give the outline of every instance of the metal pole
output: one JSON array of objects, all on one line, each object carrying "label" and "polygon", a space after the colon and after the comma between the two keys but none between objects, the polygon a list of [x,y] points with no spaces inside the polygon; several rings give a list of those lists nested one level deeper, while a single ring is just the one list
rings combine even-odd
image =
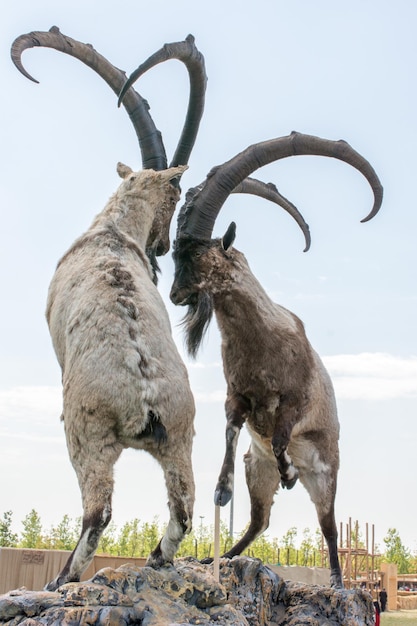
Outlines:
[{"label": "metal pole", "polygon": [[215,514],[214,537],[214,556],[213,571],[214,579],[219,583],[219,565],[220,543],[220,506],[215,504]]},{"label": "metal pole", "polygon": [[229,535],[232,540],[232,546],[233,544],[234,524],[234,476],[233,474],[232,485],[232,497],[230,503],[230,509],[229,530]]}]

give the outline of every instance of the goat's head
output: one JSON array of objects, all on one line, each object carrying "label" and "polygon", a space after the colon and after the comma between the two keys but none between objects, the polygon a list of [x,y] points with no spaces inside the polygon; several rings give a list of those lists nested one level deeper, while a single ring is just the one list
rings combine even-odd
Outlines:
[{"label": "goat's head", "polygon": [[136,229],[135,225],[138,219],[137,212],[140,211],[141,227],[147,226],[148,236],[146,243],[146,249],[150,257],[163,255],[169,250],[170,244],[169,232],[171,220],[180,195],[180,190],[178,184],[179,179],[188,166],[173,167],[158,171],[146,169],[135,172],[128,166],[118,162],[117,172],[123,180],[116,193],[120,203],[125,212],[125,228],[133,237]]},{"label": "goat's head", "polygon": [[[167,160],[164,146],[160,132],[156,128],[149,111],[149,105],[132,87],[135,80],[145,72],[157,64],[170,59],[177,59],[183,62],[187,68],[190,80],[190,94],[187,114],[182,133],[169,168],[187,165],[197,134],[204,108],[205,92],[207,81],[203,57],[194,44],[194,38],[191,34],[182,42],[166,44],[157,52],[150,57],[127,79],[125,73],[114,66],[101,55],[89,44],[82,43],[62,34],[58,27],[54,26],[47,32],[36,31],[18,37],[12,44],[11,53],[12,60],[21,73],[32,81],[37,82],[23,67],[21,57],[24,50],[37,46],[53,48],[77,58],[97,72],[119,97],[119,106],[122,101],[131,120],[138,138],[142,157],[142,167],[146,170],[167,171],[167,175],[161,176],[159,181],[170,182],[179,188],[179,180],[185,167],[173,174],[167,167]],[[171,207],[171,200],[178,201],[180,195],[171,193],[170,208],[158,209],[150,237],[149,248],[152,254],[165,254],[169,247],[169,238],[167,234],[175,205]],[[158,238],[156,230],[159,223],[164,231],[155,245]],[[126,184],[132,184],[127,179]]]},{"label": "goat's head", "polygon": [[183,321],[186,337],[188,352],[195,358],[212,318],[214,298],[220,296],[229,289],[234,279],[235,257],[243,256],[234,249],[231,255],[231,247],[235,239],[236,225],[233,221],[223,237],[209,240],[199,240],[186,236],[181,239],[181,245],[175,245],[173,256],[175,263],[175,275],[170,294],[173,303],[179,305],[188,305],[188,309]]},{"label": "goat's head", "polygon": [[[177,235],[174,247],[175,274],[170,296],[174,304],[189,305],[189,310],[184,321],[187,329],[188,350],[195,356],[209,322],[213,308],[213,290],[220,289],[221,280],[233,280],[233,274],[228,263],[228,279],[224,274],[224,265],[218,262],[219,254],[227,255],[234,238],[235,228],[233,222],[222,240],[211,239],[214,224],[221,207],[230,193],[237,191],[255,193],[269,199],[286,208],[302,227],[306,240],[306,250],[309,246],[309,230],[302,217],[292,204],[288,209],[275,188],[270,185],[266,186],[258,181],[249,190],[246,186],[247,182],[253,180],[247,178],[252,172],[266,164],[289,156],[310,154],[332,157],[347,162],[363,174],[370,184],[374,194],[374,205],[372,211],[361,221],[367,221],[376,215],[382,203],[383,190],[379,180],[371,165],[344,141],[333,141],[293,132],[291,135],[252,145],[229,161],[211,171],[204,182],[187,193],[185,205],[181,209],[178,221]],[[217,281],[213,279],[213,273],[218,273]]]}]

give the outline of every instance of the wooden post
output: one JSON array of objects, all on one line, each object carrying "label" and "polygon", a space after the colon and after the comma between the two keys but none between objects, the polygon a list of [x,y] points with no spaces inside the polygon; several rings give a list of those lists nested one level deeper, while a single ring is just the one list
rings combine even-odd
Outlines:
[{"label": "wooden post", "polygon": [[357,561],[358,549],[358,522],[356,519],[355,526],[355,554],[354,575],[355,585],[356,587],[356,583],[358,574],[358,565]]},{"label": "wooden post", "polygon": [[352,571],[351,564],[352,566],[351,559],[351,518],[349,518],[346,535],[347,535],[348,558],[348,572],[349,586],[348,588],[350,589],[352,585]]}]

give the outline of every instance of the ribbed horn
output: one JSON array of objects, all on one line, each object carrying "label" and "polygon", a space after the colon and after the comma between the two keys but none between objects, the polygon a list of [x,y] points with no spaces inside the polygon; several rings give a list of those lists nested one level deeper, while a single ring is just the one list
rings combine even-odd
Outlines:
[{"label": "ribbed horn", "polygon": [[190,94],[186,118],[182,132],[170,166],[186,165],[195,142],[204,108],[207,79],[205,68],[204,57],[195,45],[195,38],[191,35],[187,35],[185,41],[167,44],[151,56],[132,73],[124,84],[119,96],[119,106],[124,99],[128,91],[137,79],[154,66],[171,59],[176,59],[182,61],[188,70],[190,81]]},{"label": "ribbed horn", "polygon": [[224,202],[233,190],[257,169],[272,162],[292,156],[301,155],[313,155],[331,157],[346,162],[363,174],[368,181],[373,191],[374,197],[374,204],[372,210],[361,222],[367,221],[373,218],[379,210],[382,203],[383,189],[378,177],[370,163],[343,140],[335,141],[294,132],[290,135],[262,142],[252,145],[222,165],[213,168],[203,183],[187,193],[186,204],[182,207],[178,223],[177,238],[186,235],[205,240],[210,239],[217,216]]},{"label": "ribbed horn", "polygon": [[[19,36],[13,43],[11,49],[11,58],[18,70],[27,78],[38,83],[23,67],[21,56],[24,50],[35,47],[49,47],[75,57],[94,70],[108,84],[115,94],[119,94],[126,80],[126,73],[112,65],[105,57],[100,54],[89,44],[84,44],[61,33],[58,27],[54,26],[47,32],[35,31]],[[124,105],[133,125],[138,138],[142,157],[143,169],[150,168],[157,170],[167,169],[167,160],[161,134],[157,129],[149,113],[149,104],[132,88],[125,94]]]},{"label": "ribbed horn", "polygon": [[301,214],[295,206],[286,198],[281,194],[273,183],[266,183],[262,181],[248,177],[243,182],[239,183],[232,193],[245,193],[258,196],[275,203],[289,213],[294,219],[300,227],[305,237],[305,245],[304,252],[309,250],[311,243],[311,237],[309,227]]}]

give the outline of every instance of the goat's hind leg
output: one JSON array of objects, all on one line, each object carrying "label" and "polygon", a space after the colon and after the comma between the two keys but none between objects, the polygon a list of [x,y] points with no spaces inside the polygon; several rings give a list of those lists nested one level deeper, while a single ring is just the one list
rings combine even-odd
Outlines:
[{"label": "goat's hind leg", "polygon": [[93,558],[101,536],[111,519],[111,505],[113,489],[113,467],[122,450],[121,446],[115,442],[105,446],[98,442],[90,440],[87,448],[77,451],[76,455],[69,453],[77,475],[82,495],[83,509],[82,529],[77,545],[59,575],[52,581],[46,585],[45,590],[54,591],[60,586],[68,582],[79,581],[82,574]]},{"label": "goat's hind leg", "polygon": [[[315,505],[320,526],[328,547],[330,566],[330,586],[337,588],[343,588],[343,583],[341,570],[338,556],[337,539],[337,528],[335,518],[335,502],[337,475],[337,465],[335,460],[333,467],[322,462],[316,467],[310,462],[308,470],[300,470],[300,480],[308,492],[312,501]],[[319,455],[318,450],[309,456],[312,459],[319,459]]]},{"label": "goat's hind leg", "polygon": [[[169,445],[169,453],[167,448],[160,455],[152,453],[163,468],[168,495],[168,503],[170,514],[170,518],[164,535],[147,559],[147,565],[157,568],[167,563],[172,563],[175,555],[184,536],[192,530],[192,520],[195,495],[195,490],[191,459],[191,444],[183,440],[176,445],[170,440]],[[162,450],[166,446],[160,446]]]},{"label": "goat's hind leg", "polygon": [[246,480],[249,492],[251,505],[251,514],[250,523],[248,529],[241,539],[227,552],[223,556],[227,558],[231,558],[242,553],[258,536],[268,528],[271,508],[273,503],[273,498],[279,487],[279,481],[280,477],[277,468],[275,460],[271,455],[267,456],[262,452],[258,455],[256,449],[252,443],[248,453],[244,455]]},{"label": "goat's hind leg", "polygon": [[337,529],[335,521],[334,506],[334,502],[328,511],[323,511],[317,507],[319,523],[327,544],[329,554],[330,568],[330,586],[336,588],[343,588],[343,583],[340,565],[338,556],[337,539]]},{"label": "goat's hind leg", "polygon": [[226,401],[225,406],[227,422],[226,427],[226,447],[225,454],[215,491],[214,498],[215,505],[225,506],[231,499],[233,494],[234,472],[236,450],[240,432],[245,420],[244,414],[250,407],[245,399],[235,396],[229,396]]}]

